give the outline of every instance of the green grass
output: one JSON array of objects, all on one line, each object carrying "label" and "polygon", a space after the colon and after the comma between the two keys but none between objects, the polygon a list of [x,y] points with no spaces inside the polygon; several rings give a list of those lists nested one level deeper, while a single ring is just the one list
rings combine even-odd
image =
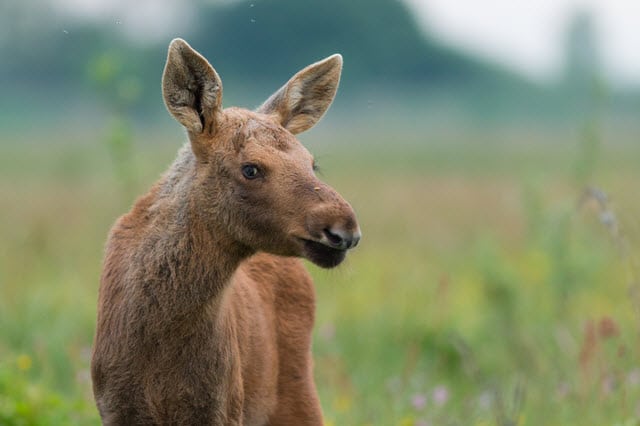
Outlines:
[{"label": "green grass", "polygon": [[[638,147],[626,142],[634,136],[606,128],[594,170],[581,170],[579,134],[560,129],[459,129],[433,132],[332,130],[326,125],[302,138],[317,156],[325,178],[356,207],[365,238],[340,269],[328,271],[309,266],[315,278],[318,295],[317,325],[314,339],[315,371],[327,425],[640,425],[639,277],[632,261],[639,251]],[[180,132],[146,131],[136,135],[128,187],[124,189],[103,139],[87,131],[51,138],[42,134],[4,137],[0,152],[0,425],[98,424],[88,371],[103,243],[111,223],[132,204],[132,197],[145,191],[169,163],[182,141]],[[605,190],[614,202],[603,207],[592,199],[578,207],[586,176]],[[617,229],[600,222],[603,210],[614,214]]]}]

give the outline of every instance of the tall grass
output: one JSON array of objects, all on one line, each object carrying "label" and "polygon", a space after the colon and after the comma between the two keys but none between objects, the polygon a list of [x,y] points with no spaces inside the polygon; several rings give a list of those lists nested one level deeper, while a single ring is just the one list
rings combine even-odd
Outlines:
[{"label": "tall grass", "polygon": [[[581,140],[579,151],[555,150],[549,143],[519,151],[505,143],[474,147],[476,134],[462,134],[456,144],[436,137],[395,150],[376,142],[397,138],[399,133],[364,132],[341,138],[321,129],[304,138],[323,165],[324,175],[357,209],[365,238],[343,267],[328,272],[309,265],[317,282],[318,312],[314,343],[315,371],[327,425],[445,425],[638,424],[640,391],[637,252],[634,216],[640,209],[635,190],[640,174],[630,161],[614,168],[598,127],[593,127]],[[108,143],[84,143],[84,134],[73,135],[67,144],[57,141],[38,146],[6,143],[0,147],[0,290],[0,425],[98,424],[88,374],[102,246],[111,222],[128,208],[134,195],[142,193],[165,167],[182,141],[166,141],[157,134],[138,134],[127,124],[106,129]],[[636,148],[629,145],[619,158],[633,158]],[[556,143],[566,143],[565,134],[557,134]],[[321,142],[326,137],[335,140],[330,146]]]}]

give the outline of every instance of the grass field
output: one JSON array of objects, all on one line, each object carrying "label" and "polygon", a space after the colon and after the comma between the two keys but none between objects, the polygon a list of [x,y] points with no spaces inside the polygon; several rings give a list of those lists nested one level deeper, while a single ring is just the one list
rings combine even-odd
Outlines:
[{"label": "grass field", "polygon": [[[327,425],[640,425],[640,271],[634,260],[640,252],[640,153],[636,132],[602,128],[596,136],[583,135],[576,129],[503,128],[491,130],[459,128],[434,132],[331,129],[328,123],[303,138],[318,158],[324,178],[343,194],[358,211],[364,239],[340,269],[325,271],[309,265],[317,283],[318,308],[314,347],[316,376]],[[92,141],[90,131],[68,130],[68,134],[2,135],[0,151],[0,425],[98,424],[88,370],[102,249],[110,225],[166,168],[182,141],[178,131],[138,131],[127,160],[114,163],[112,152],[101,136]],[[584,195],[587,184],[601,188]]]}]

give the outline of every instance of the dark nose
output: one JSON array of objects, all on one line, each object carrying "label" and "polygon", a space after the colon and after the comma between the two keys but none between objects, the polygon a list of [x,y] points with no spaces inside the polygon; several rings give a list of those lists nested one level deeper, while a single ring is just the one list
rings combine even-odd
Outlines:
[{"label": "dark nose", "polygon": [[328,245],[334,248],[343,250],[350,249],[356,246],[359,242],[361,238],[361,233],[359,229],[353,231],[349,231],[337,228],[325,228],[323,231],[324,236]]}]

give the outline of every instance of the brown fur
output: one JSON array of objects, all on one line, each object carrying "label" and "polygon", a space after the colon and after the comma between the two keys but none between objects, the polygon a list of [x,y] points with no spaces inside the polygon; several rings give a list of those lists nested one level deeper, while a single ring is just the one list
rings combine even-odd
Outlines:
[{"label": "brown fur", "polygon": [[222,84],[215,70],[183,40],[172,41],[163,78],[163,92],[167,108],[187,130],[190,138],[165,176],[115,224],[108,238],[99,295],[97,327],[92,362],[93,389],[103,423],[109,425],[322,425],[322,415],[313,379],[310,347],[315,308],[314,285],[298,257],[305,257],[325,268],[340,264],[347,249],[356,245],[361,235],[352,208],[332,189],[318,180],[312,170],[313,158],[292,135],[312,127],[326,111],[336,92],[342,63],[338,54],[301,70],[256,112],[235,108],[221,109]]}]

